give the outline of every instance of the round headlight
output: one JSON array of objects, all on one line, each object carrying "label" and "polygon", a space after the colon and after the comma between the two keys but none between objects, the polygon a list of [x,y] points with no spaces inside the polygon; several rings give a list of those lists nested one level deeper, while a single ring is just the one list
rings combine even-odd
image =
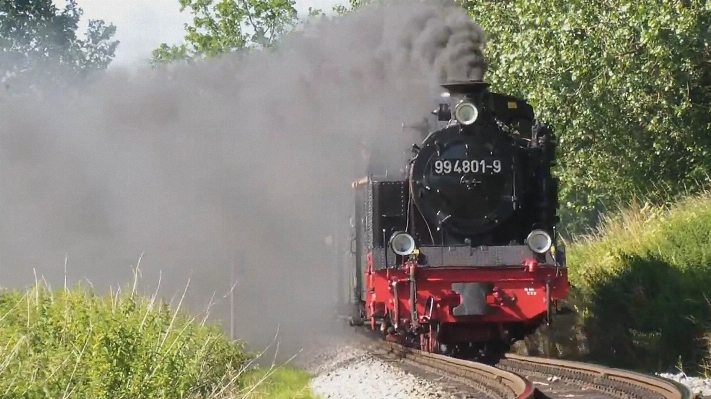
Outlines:
[{"label": "round headlight", "polygon": [[534,230],[528,235],[527,239],[527,243],[530,249],[534,252],[540,254],[547,252],[551,248],[552,244],[552,240],[549,234],[542,230]]},{"label": "round headlight", "polygon": [[398,255],[404,256],[409,255],[413,253],[415,249],[415,242],[414,238],[410,235],[404,232],[397,232],[393,234],[390,240],[390,245],[393,251]]},{"label": "round headlight", "polygon": [[454,113],[455,118],[460,124],[465,125],[470,125],[475,122],[478,117],[478,110],[472,103],[467,101],[463,101],[456,106]]}]

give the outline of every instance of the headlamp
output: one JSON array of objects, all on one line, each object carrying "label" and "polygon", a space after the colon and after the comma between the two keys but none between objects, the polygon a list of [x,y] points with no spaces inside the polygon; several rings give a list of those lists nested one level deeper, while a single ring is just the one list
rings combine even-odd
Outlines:
[{"label": "headlamp", "polygon": [[546,232],[542,230],[533,230],[528,236],[526,240],[529,247],[534,253],[542,254],[546,252],[551,248],[552,244],[552,239],[550,235]]},{"label": "headlamp", "polygon": [[390,237],[389,243],[394,253],[398,255],[404,256],[409,255],[413,253],[415,249],[415,241],[413,237],[407,233],[403,232],[396,232]]},{"label": "headlamp", "polygon": [[455,119],[462,125],[470,125],[475,122],[478,117],[478,109],[470,102],[465,100],[456,105],[454,112]]}]

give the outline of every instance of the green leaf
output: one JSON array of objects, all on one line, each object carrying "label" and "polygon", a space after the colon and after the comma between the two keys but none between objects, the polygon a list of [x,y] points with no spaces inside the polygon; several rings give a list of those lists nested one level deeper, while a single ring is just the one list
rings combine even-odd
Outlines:
[{"label": "green leaf", "polygon": [[62,84],[69,80],[80,80],[92,76],[96,72],[106,69],[113,59],[119,42],[112,39],[116,31],[116,27],[101,20],[89,20],[87,31],[82,39],[77,35],[78,25],[83,11],[78,6],[75,0],[66,0],[64,8],[60,9],[51,0],[15,1],[1,0],[0,5],[0,51],[4,55],[0,60],[0,78],[6,89],[17,92],[23,92],[38,84]]},{"label": "green leaf", "polygon": [[[153,51],[152,64],[156,66],[167,62],[182,61],[191,62],[195,60],[212,58],[230,52],[273,47],[282,35],[292,30],[298,21],[294,0],[180,0],[181,12],[188,8],[193,16],[192,24],[187,26],[183,45],[172,46],[163,44]],[[310,10],[310,15],[318,10]]]}]

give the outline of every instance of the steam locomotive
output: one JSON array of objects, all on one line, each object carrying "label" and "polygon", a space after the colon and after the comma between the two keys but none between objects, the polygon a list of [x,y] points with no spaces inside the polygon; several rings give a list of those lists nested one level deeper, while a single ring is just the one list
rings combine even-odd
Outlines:
[{"label": "steam locomotive", "polygon": [[557,234],[558,180],[550,173],[555,161],[556,137],[551,127],[536,120],[532,106],[522,99],[490,91],[488,84],[481,80],[443,83],[449,97],[433,113],[442,127],[425,131],[422,143],[413,145],[413,154],[402,179],[371,175],[354,182],[355,212],[351,225],[352,256],[346,279],[349,292],[350,324],[381,332],[385,338],[430,352],[452,354],[473,349],[489,353],[507,351],[512,343],[534,332],[544,323],[550,323],[560,300],[567,297],[569,288],[564,249]]}]

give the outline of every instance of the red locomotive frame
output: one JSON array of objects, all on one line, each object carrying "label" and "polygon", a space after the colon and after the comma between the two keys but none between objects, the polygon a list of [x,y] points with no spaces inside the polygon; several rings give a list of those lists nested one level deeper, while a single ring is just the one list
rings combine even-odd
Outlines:
[{"label": "red locomotive frame", "polygon": [[[427,352],[448,353],[454,347],[474,345],[478,350],[487,346],[487,353],[506,351],[514,341],[523,339],[543,324],[550,323],[559,301],[568,297],[569,285],[563,252],[557,257],[554,246],[549,256],[542,262],[534,256],[523,251],[519,263],[491,266],[472,267],[442,266],[436,268],[420,267],[416,259],[420,250],[400,263],[399,267],[375,270],[372,250],[366,254],[367,265],[364,278],[365,298],[359,323],[354,319],[351,324],[367,324],[371,330],[384,332],[386,339],[416,346]],[[457,284],[486,283],[491,282],[491,290],[486,293],[486,304],[489,308],[489,315],[455,316],[453,310],[463,302],[462,294],[451,288]],[[362,179],[353,184],[353,188],[366,183],[369,179]],[[412,301],[413,286],[416,300]]]}]

